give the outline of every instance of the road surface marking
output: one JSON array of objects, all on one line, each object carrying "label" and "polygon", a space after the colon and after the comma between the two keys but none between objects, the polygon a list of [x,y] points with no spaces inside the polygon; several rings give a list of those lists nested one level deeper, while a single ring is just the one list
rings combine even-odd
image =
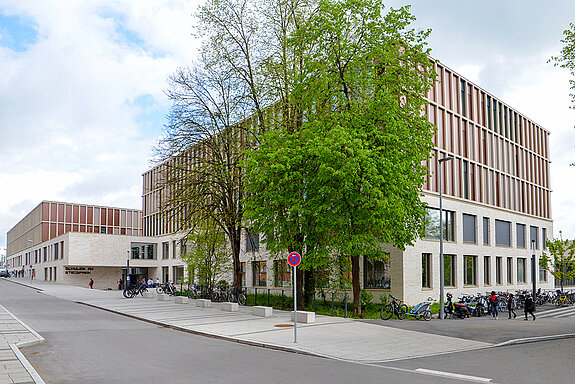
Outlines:
[{"label": "road surface marking", "polygon": [[491,379],[487,378],[473,376],[453,373],[433,370],[426,369],[422,368],[419,368],[414,371],[418,372],[427,373],[436,375],[449,377],[470,380],[484,382],[491,382]]}]

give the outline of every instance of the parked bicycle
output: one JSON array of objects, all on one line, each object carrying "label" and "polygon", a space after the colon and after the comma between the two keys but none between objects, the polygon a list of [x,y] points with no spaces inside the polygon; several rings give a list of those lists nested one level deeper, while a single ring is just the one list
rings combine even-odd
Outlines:
[{"label": "parked bicycle", "polygon": [[147,285],[145,284],[132,284],[124,289],[123,292],[123,296],[126,298],[132,298],[139,294],[143,295],[144,292],[147,292]]},{"label": "parked bicycle", "polygon": [[156,291],[158,294],[162,294],[164,293],[169,295],[173,295],[176,293],[176,289],[172,283],[168,281],[167,283],[163,284],[160,285],[156,287]]},{"label": "parked bicycle", "polygon": [[382,320],[389,320],[394,314],[399,319],[404,320],[409,310],[406,304],[402,303],[400,300],[395,298],[390,294],[392,301],[384,306],[380,311],[380,316]]}]

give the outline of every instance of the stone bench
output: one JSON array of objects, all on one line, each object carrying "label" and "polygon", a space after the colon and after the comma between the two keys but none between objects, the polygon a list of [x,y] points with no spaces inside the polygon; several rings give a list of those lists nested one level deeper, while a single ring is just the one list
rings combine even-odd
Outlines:
[{"label": "stone bench", "polygon": [[158,294],[157,297],[158,300],[161,301],[171,301],[171,297],[169,295],[165,294]]},{"label": "stone bench", "polygon": [[147,291],[143,293],[143,297],[149,299],[154,299],[156,295],[157,294],[153,291]]},{"label": "stone bench", "polygon": [[196,300],[196,306],[199,307],[207,308],[211,307],[211,300],[207,299],[200,299]]},{"label": "stone bench", "polygon": [[[297,322],[300,323],[315,323],[315,312],[301,311],[297,311]],[[291,321],[294,321],[294,313],[292,310],[291,315]]]},{"label": "stone bench", "polygon": [[259,306],[254,306],[252,312],[252,314],[255,316],[266,317],[271,317],[273,314],[273,310],[271,307]]},{"label": "stone bench", "polygon": [[223,302],[221,305],[221,310],[223,311],[234,312],[238,311],[239,307],[238,303],[228,302]]},{"label": "stone bench", "polygon": [[175,299],[175,303],[180,304],[185,304],[189,303],[189,298],[186,296],[176,296]]}]

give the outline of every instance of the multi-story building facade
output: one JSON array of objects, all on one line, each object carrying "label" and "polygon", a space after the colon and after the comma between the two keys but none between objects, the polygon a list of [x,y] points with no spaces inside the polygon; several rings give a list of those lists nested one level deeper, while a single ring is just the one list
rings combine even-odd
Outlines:
[{"label": "multi-story building facade", "polygon": [[134,278],[148,272],[142,268],[152,267],[152,261],[157,259],[157,246],[142,235],[141,221],[142,211],[130,209],[48,201],[43,201],[11,229],[7,235],[7,263],[10,270],[28,277],[34,276],[41,279],[75,285],[87,285],[86,278],[92,277],[103,287],[116,287],[118,280],[122,277],[123,267],[127,265],[128,252],[134,253],[134,247],[141,251],[136,252],[143,256],[130,266]]},{"label": "multi-story building facade", "polygon": [[[553,277],[537,266],[548,235],[553,233],[550,202],[549,147],[549,132],[519,112],[442,64],[436,63],[435,68],[438,75],[437,82],[427,96],[429,103],[425,111],[430,122],[437,127],[432,155],[427,162],[428,173],[422,189],[422,199],[427,203],[430,222],[426,235],[404,251],[392,248],[386,249],[390,256],[386,262],[363,258],[361,265],[362,288],[382,292],[390,292],[410,303],[439,295],[439,183],[442,183],[444,207],[445,271],[445,287],[456,294],[527,289],[532,286],[532,273],[534,267],[538,287],[553,288]],[[284,260],[271,260],[258,236],[245,232],[242,250],[243,283],[247,286],[285,287],[291,284],[290,270]],[[173,224],[162,211],[161,200],[164,192],[160,181],[169,164],[164,163],[144,173],[143,212],[145,233],[151,235],[172,234]],[[444,162],[442,181],[438,176],[439,159],[450,156],[453,160]],[[536,254],[536,263],[532,264],[532,254]]]}]

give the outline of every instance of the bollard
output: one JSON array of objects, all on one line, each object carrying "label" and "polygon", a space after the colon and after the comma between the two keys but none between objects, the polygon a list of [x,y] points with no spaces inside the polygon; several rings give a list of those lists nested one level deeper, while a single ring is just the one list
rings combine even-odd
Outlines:
[{"label": "bollard", "polygon": [[268,289],[267,292],[267,306],[270,307],[270,289]]},{"label": "bollard", "polygon": [[314,288],[313,299],[313,307],[315,313],[316,311],[316,292]]},{"label": "bollard", "polygon": [[345,318],[347,318],[348,310],[347,294],[347,291],[345,294],[345,299],[344,297],[345,303]]},{"label": "bollard", "polygon": [[281,300],[282,310],[284,310],[284,291],[282,288],[282,295]]},{"label": "bollard", "polygon": [[255,301],[254,306],[257,306],[257,288],[254,288],[255,292],[255,299],[254,299]]},{"label": "bollard", "polygon": [[332,291],[331,304],[331,315],[333,318],[334,314],[334,294]]}]

